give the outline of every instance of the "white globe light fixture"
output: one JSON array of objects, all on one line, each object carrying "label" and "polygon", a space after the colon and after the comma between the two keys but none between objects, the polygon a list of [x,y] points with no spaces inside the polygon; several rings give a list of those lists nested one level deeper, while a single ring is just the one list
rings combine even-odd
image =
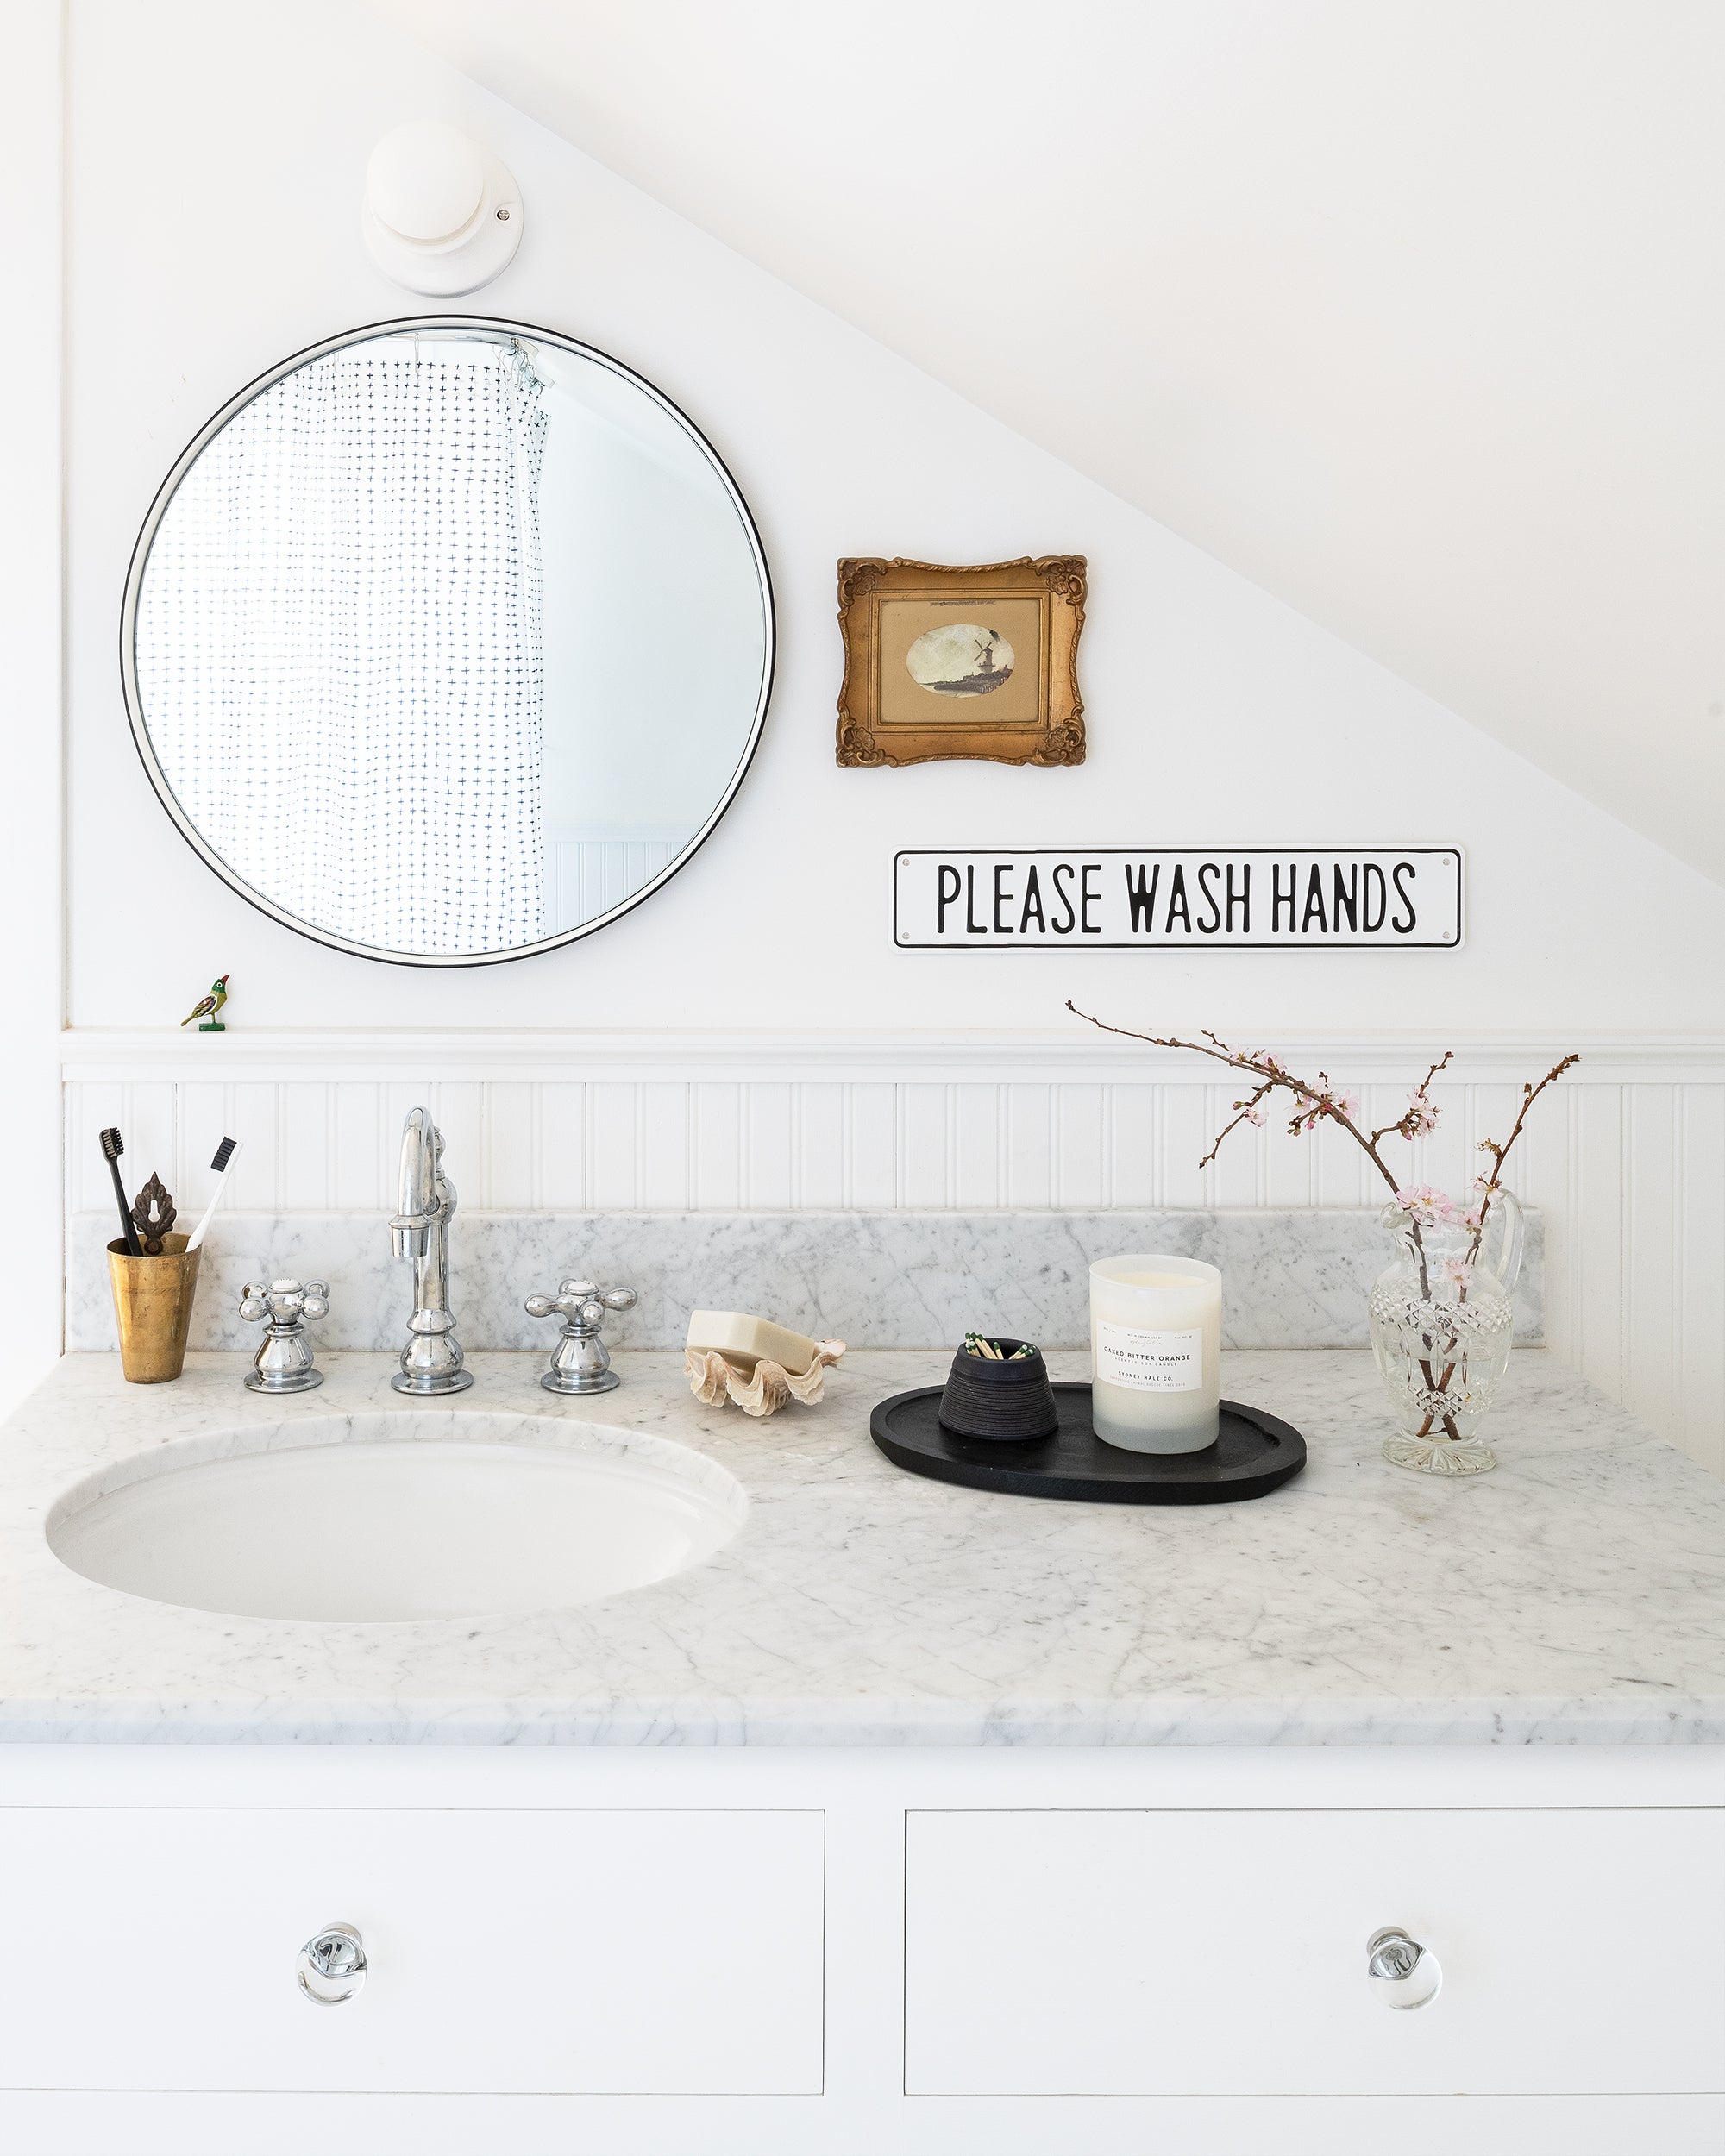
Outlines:
[{"label": "white globe light fixture", "polygon": [[450,298],[475,291],[495,279],[511,261],[520,242],[524,221],[520,192],[506,167],[480,145],[444,122],[427,121],[404,124],[380,141],[368,162],[362,224],[371,252],[391,279],[416,293]]}]

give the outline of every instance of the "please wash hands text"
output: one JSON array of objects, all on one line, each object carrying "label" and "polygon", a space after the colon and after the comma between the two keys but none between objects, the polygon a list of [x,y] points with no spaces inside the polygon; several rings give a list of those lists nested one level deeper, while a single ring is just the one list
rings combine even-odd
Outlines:
[{"label": "please wash hands text", "polygon": [[1040,849],[1019,852],[922,849],[898,853],[894,865],[894,939],[900,947],[1076,948],[1454,948],[1462,941],[1462,856],[1457,848],[1409,847],[1352,849]]}]

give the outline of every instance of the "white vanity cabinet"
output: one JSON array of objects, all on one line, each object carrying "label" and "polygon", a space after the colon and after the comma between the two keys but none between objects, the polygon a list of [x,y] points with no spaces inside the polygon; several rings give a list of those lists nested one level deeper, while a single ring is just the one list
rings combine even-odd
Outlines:
[{"label": "white vanity cabinet", "polygon": [[[41,1808],[0,1809],[0,1871],[10,1948],[0,1958],[0,2087],[91,2090],[797,2095],[819,2092],[823,2041],[823,1823],[819,1812]],[[355,1995],[338,2003],[313,2002],[297,1981],[299,1948],[332,1923],[358,1934],[367,1966]]]},{"label": "white vanity cabinet", "polygon": [[[302,2156],[306,2147],[363,2145],[374,2156],[1233,2156],[1272,2147],[1282,2156],[1720,2156],[1725,2124],[1725,1774],[1704,1748],[1671,1752],[784,1749],[0,1746],[0,2146],[72,2156]],[[1367,1940],[1399,1926],[1441,1969],[1436,1998],[1403,2010],[1367,1978]],[[354,1997],[314,2004],[298,1983],[303,1945],[336,1923],[358,1934],[368,1966]]]}]

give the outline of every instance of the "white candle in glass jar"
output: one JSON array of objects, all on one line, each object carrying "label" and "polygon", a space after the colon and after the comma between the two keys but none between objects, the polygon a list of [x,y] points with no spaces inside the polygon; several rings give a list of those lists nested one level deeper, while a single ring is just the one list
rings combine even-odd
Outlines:
[{"label": "white candle in glass jar", "polygon": [[1098,1261],[1090,1267],[1093,1426],[1098,1437],[1116,1446],[1145,1453],[1174,1454],[1197,1451],[1216,1442],[1219,1425],[1221,1276],[1217,1268],[1197,1260],[1155,1255],[1133,1255]]}]

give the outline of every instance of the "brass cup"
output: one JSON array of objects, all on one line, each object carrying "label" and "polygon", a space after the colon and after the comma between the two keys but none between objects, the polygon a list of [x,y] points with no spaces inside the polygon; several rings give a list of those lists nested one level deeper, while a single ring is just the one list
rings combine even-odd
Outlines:
[{"label": "brass cup", "polygon": [[182,1371],[202,1250],[186,1251],[187,1236],[175,1232],[164,1237],[161,1256],[132,1257],[122,1239],[107,1244],[124,1379],[129,1382],[153,1383],[178,1379]]}]

